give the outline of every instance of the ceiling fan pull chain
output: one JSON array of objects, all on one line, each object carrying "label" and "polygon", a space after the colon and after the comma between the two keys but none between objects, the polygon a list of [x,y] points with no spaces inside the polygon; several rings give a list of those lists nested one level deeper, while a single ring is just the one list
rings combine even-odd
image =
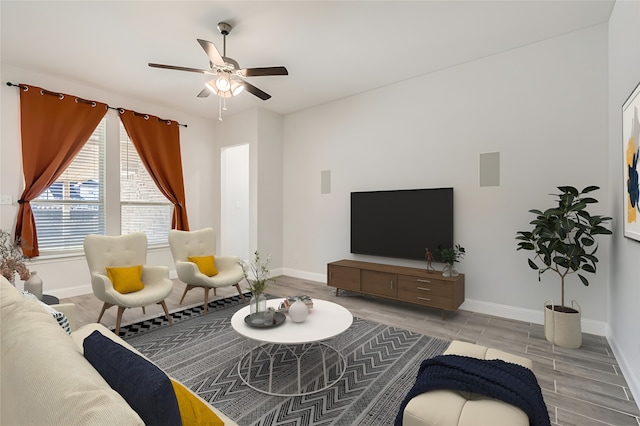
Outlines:
[{"label": "ceiling fan pull chain", "polygon": [[223,111],[227,111],[226,104],[226,97],[224,97],[223,99],[222,97],[223,103],[223,108],[222,106]]},{"label": "ceiling fan pull chain", "polygon": [[218,120],[221,121],[222,121],[222,98],[220,97],[218,98],[219,102],[219,111]]}]

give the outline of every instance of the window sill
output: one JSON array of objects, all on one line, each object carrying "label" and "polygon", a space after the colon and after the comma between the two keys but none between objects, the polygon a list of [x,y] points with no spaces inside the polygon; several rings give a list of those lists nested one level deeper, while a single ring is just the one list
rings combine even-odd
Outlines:
[{"label": "window sill", "polygon": [[[44,264],[65,261],[84,260],[85,256],[83,250],[73,251],[54,253],[50,253],[41,255],[28,261],[28,263],[37,264]],[[157,252],[166,250],[170,249],[168,243],[164,244],[160,244],[148,247],[147,252]]]}]

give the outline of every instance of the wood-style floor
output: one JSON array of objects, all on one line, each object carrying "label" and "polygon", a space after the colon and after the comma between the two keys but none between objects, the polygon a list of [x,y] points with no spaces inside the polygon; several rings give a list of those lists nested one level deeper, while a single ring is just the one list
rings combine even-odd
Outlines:
[{"label": "wood-style floor", "polygon": [[[584,334],[582,347],[578,349],[566,349],[554,346],[545,340],[543,326],[460,310],[447,314],[445,321],[441,319],[440,311],[367,296],[340,293],[337,298],[334,290],[323,283],[313,282],[284,276],[278,278],[276,283],[270,283],[267,292],[275,296],[307,294],[314,298],[329,300],[344,306],[352,312],[354,316],[439,338],[451,340],[456,339],[480,344],[527,357],[533,361],[534,369],[548,407],[551,420],[553,425],[611,425],[640,426],[640,410],[633,398],[610,347],[604,337]],[[61,300],[77,304],[78,326],[95,321],[103,304],[91,294]],[[203,302],[203,289],[194,289],[188,293],[182,305],[178,304],[186,285],[176,279],[173,292],[167,300],[167,307],[172,311]],[[123,317],[123,324],[139,321],[144,317],[140,309],[127,309]],[[111,327],[115,326],[116,308],[112,308],[103,315],[102,324]],[[145,318],[162,314],[161,306],[147,306]],[[236,294],[235,288],[231,287],[218,290],[218,298]]]}]

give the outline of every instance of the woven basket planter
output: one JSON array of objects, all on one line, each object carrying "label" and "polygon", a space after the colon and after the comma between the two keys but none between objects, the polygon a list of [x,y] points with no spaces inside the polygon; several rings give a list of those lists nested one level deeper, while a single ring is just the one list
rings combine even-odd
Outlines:
[{"label": "woven basket planter", "polygon": [[556,345],[567,348],[579,348],[582,342],[581,323],[581,307],[574,301],[572,301],[572,309],[576,312],[559,312],[555,310],[553,302],[549,300],[545,302],[544,311],[544,316],[545,336],[548,341]]}]

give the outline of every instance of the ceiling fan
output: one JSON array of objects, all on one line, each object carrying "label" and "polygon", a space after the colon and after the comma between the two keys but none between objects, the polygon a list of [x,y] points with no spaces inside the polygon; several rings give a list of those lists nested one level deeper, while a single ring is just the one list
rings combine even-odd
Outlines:
[{"label": "ceiling fan", "polygon": [[196,96],[201,97],[208,97],[212,92],[223,98],[235,96],[245,90],[263,100],[268,100],[272,96],[244,80],[245,77],[262,76],[289,75],[287,69],[283,66],[252,68],[241,68],[236,60],[226,56],[226,36],[231,32],[232,26],[225,22],[221,22],[216,26],[223,37],[223,51],[222,56],[212,42],[200,39],[196,39],[206,53],[210,61],[210,69],[200,69],[152,63],[147,64],[151,67],[192,72],[212,75],[216,77],[205,84],[205,88]]}]

